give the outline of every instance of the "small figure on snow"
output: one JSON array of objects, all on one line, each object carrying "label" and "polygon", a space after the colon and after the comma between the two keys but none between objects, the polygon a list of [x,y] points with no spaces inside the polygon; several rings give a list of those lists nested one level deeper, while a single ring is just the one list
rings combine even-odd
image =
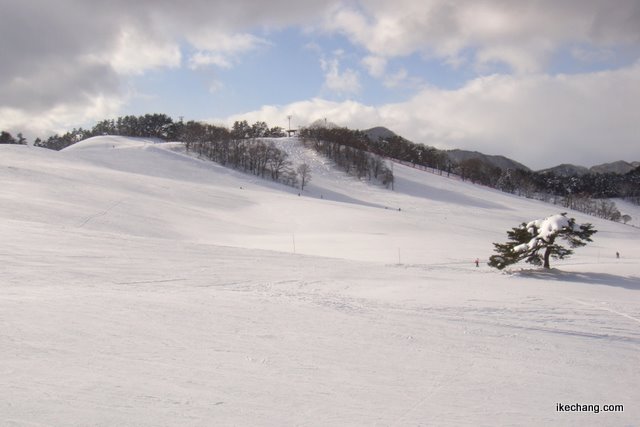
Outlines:
[{"label": "small figure on snow", "polygon": [[476,257],[475,262],[476,267],[479,267],[479,259],[477,258]]},{"label": "small figure on snow", "polygon": [[619,259],[620,258],[620,254],[617,250],[616,252],[616,258]]}]

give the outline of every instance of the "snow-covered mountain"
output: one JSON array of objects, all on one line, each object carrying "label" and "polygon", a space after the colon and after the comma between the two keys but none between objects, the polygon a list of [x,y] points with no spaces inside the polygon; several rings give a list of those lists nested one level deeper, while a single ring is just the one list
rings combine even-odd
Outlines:
[{"label": "snow-covered mountain", "polygon": [[[396,164],[394,191],[349,177],[293,138],[274,139],[295,164],[308,163],[313,177],[305,191],[262,180],[183,153],[182,145],[119,137],[96,137],[58,152],[24,146],[0,146],[0,235],[2,239],[0,278],[0,424],[9,425],[472,425],[586,425],[630,425],[640,419],[637,356],[640,350],[640,278],[638,274],[640,229],[569,212],[579,222],[592,222],[598,231],[592,245],[577,249],[574,258],[553,264],[553,271],[518,269],[504,275],[485,266],[494,242],[505,242],[508,228],[557,213],[556,207]],[[624,404],[624,413],[559,413],[556,404]]]}]

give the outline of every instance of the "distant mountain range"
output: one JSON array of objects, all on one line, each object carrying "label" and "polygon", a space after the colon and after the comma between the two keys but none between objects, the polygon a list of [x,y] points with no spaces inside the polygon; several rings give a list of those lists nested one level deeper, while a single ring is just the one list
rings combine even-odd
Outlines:
[{"label": "distant mountain range", "polygon": [[[552,173],[562,176],[581,176],[589,173],[600,174],[608,173],[625,174],[635,169],[640,166],[640,161],[628,162],[620,160],[614,162],[597,165],[589,168],[571,164],[563,164],[550,168],[539,170],[538,173]],[[471,151],[456,149],[444,151],[451,161],[457,163],[471,159],[479,159],[484,162],[503,169],[517,169],[529,171],[532,169],[516,161],[501,155],[488,155],[475,151]],[[363,132],[371,139],[376,140],[380,138],[385,139],[397,136],[394,132],[384,127],[374,127]]]},{"label": "distant mountain range", "polygon": [[566,176],[580,176],[588,173],[601,174],[608,173],[625,174],[640,166],[640,162],[635,162],[617,161],[615,162],[602,164],[594,166],[590,168],[568,164],[563,164],[555,167],[542,170],[538,172],[545,173],[553,172],[557,175]]}]

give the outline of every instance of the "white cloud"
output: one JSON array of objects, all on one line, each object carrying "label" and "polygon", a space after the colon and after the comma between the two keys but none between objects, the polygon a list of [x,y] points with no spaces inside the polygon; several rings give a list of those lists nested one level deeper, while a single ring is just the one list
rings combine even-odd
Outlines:
[{"label": "white cloud", "polygon": [[192,55],[189,61],[189,66],[193,69],[205,66],[212,65],[227,69],[232,68],[235,63],[239,61],[240,56],[249,52],[269,45],[269,42],[264,39],[246,33],[228,34],[206,29],[187,37],[191,44],[199,51]]},{"label": "white cloud", "polygon": [[199,68],[205,66],[213,65],[217,67],[225,69],[229,69],[233,67],[233,64],[231,59],[223,54],[215,52],[196,52],[189,60],[189,64],[190,68],[194,69]]},{"label": "white cloud", "polygon": [[396,72],[392,74],[386,76],[384,81],[384,85],[390,88],[398,87],[404,83],[409,78],[408,73],[405,69],[401,69]]},{"label": "white cloud", "polygon": [[387,63],[387,59],[383,57],[374,55],[370,55],[362,58],[362,63],[365,67],[370,75],[376,78],[380,78],[384,76],[386,69]]},{"label": "white cloud", "polygon": [[410,76],[408,72],[405,68],[400,68],[394,71],[389,71],[387,66],[388,62],[387,58],[371,55],[363,58],[361,62],[371,76],[382,81],[383,85],[388,88],[409,87],[417,87],[422,84],[422,80],[416,77]]},{"label": "white cloud", "polygon": [[325,74],[325,87],[331,91],[341,95],[346,95],[358,93],[361,89],[358,72],[348,68],[341,72],[339,68],[339,62],[337,58],[334,58],[330,60],[321,59],[321,66]]},{"label": "white cloud", "polygon": [[[103,1],[89,0],[78,2],[74,0],[26,0],[18,2],[4,2],[0,16],[0,36],[3,57],[12,59],[0,61],[0,108],[5,113],[0,122],[5,129],[18,129],[26,133],[30,127],[42,133],[44,123],[49,123],[51,133],[69,121],[70,112],[77,111],[77,120],[71,122],[75,127],[85,119],[84,111],[95,111],[96,99],[110,99],[121,105],[128,100],[122,92],[128,75],[139,75],[151,69],[178,67],[182,62],[180,45],[191,41],[200,53],[191,65],[203,64],[232,65],[239,59],[239,55],[264,46],[264,41],[247,33],[251,29],[263,29],[303,23],[316,18],[331,2],[316,0],[256,2],[249,0],[226,2],[215,0],[192,0],[187,3],[140,0],[133,2],[122,0]],[[215,28],[214,37],[208,29]]]},{"label": "white cloud", "polygon": [[[118,37],[114,51],[103,54],[104,60],[112,66],[114,70],[120,74],[141,74],[148,70],[156,68],[172,68],[179,67],[181,62],[181,52],[179,47],[176,43],[160,39],[155,36],[144,33],[134,28],[122,28]],[[92,54],[91,56],[95,58],[97,54]]]},{"label": "white cloud", "polygon": [[342,126],[348,126],[353,128],[362,127],[364,123],[381,123],[377,108],[365,105],[351,100],[339,102],[318,98],[301,101],[282,106],[266,105],[255,111],[238,114],[225,118],[212,119],[211,122],[230,124],[237,120],[247,120],[251,122],[262,120],[274,126],[288,127],[287,115],[292,115],[291,124],[292,128],[304,127],[319,119],[326,119]]},{"label": "white cloud", "polygon": [[490,154],[503,154],[536,168],[555,165],[563,162],[582,163],[587,166],[608,161],[640,157],[640,149],[637,145],[637,124],[640,120],[640,66],[635,66],[624,70],[580,75],[562,75],[554,77],[542,75],[514,76],[491,76],[474,80],[458,90],[448,91],[432,88],[424,90],[407,102],[381,107],[381,116],[391,118],[398,128],[420,141],[442,146],[480,150]]},{"label": "white cloud", "polygon": [[109,117],[113,117],[123,105],[123,101],[120,97],[114,96],[100,95],[91,97],[80,103],[65,103],[46,110],[35,116],[23,109],[7,107],[0,107],[0,129],[23,133],[29,140],[38,137],[45,138],[55,133],[63,134],[72,128],[82,126],[89,127],[96,121]]},{"label": "white cloud", "polygon": [[595,48],[575,47],[571,49],[571,56],[580,61],[588,63],[605,62],[615,58],[615,54],[612,49],[602,48]]},{"label": "white cloud", "polygon": [[544,70],[550,57],[561,47],[573,43],[600,45],[623,43],[637,43],[640,38],[640,3],[633,0],[622,0],[613,7],[607,0],[584,0],[577,4],[573,2],[509,2],[485,0],[458,0],[454,2],[438,0],[399,0],[392,2],[381,0],[362,0],[359,8],[352,5],[335,7],[328,14],[323,27],[325,31],[343,33],[354,43],[367,49],[371,55],[384,57],[403,56],[418,52],[428,56],[434,56],[457,65],[461,63],[465,49],[472,49],[477,55],[472,62],[481,67],[493,62],[504,63],[517,72],[536,72]]},{"label": "white cloud", "polygon": [[219,80],[212,80],[209,85],[209,92],[213,94],[217,93],[224,89],[225,86],[224,83]]},{"label": "white cloud", "polygon": [[225,53],[230,54],[250,51],[267,45],[270,43],[264,39],[248,33],[236,33],[222,32],[218,30],[213,30],[206,28],[188,35],[187,39],[193,47],[199,50]]},{"label": "white cloud", "polygon": [[477,71],[483,71],[492,64],[497,64],[506,63],[516,72],[520,74],[531,73],[538,73],[542,71],[544,67],[540,60],[541,58],[545,58],[550,49],[543,47],[538,48],[531,46],[525,50],[517,46],[507,45],[496,45],[479,50],[476,56],[475,67]]},{"label": "white cloud", "polygon": [[[580,61],[606,61],[625,44],[636,50],[640,36],[640,3],[636,0],[617,0],[613,8],[609,0],[583,0],[579,2],[507,2],[500,0],[381,0],[335,1],[315,0],[257,2],[253,0],[194,0],[184,3],[147,0],[125,1],[30,0],[6,3],[0,15],[0,36],[4,61],[0,61],[0,125],[5,128],[50,126],[53,131],[65,123],[75,126],[94,114],[113,115],[112,110],[128,100],[122,89],[127,75],[184,64],[196,68],[208,65],[227,68],[268,45],[268,41],[254,35],[291,26],[320,29],[333,34],[344,34],[355,46],[367,50],[362,64],[370,74],[392,87],[407,84],[411,79],[400,67],[390,72],[391,59],[416,54],[445,61],[453,66],[490,72],[498,62],[518,72],[517,78],[497,77],[473,80],[456,92],[425,88],[405,102],[373,108],[356,103],[323,104],[314,99],[302,110],[321,113],[321,108],[337,111],[344,117],[363,124],[369,117],[382,118],[401,132],[441,144],[481,143],[490,148],[523,140],[560,140],[594,140],[607,133],[620,147],[629,140],[630,129],[639,122],[631,94],[637,95],[637,81],[628,76],[630,69],[582,76],[544,77],[547,61],[562,49],[580,46],[571,52]],[[325,90],[348,96],[364,91],[357,70],[344,67],[345,59],[339,55],[325,62]],[[192,47],[196,52],[183,62],[180,46]],[[499,100],[511,98],[508,109]],[[575,128],[588,128],[591,132],[580,133]],[[546,121],[552,126],[533,126]],[[599,106],[609,107],[594,114]],[[566,124],[555,122],[562,116]]]},{"label": "white cloud", "polygon": [[338,102],[316,99],[280,106],[266,106],[257,111],[235,116],[232,119],[246,118],[251,121],[260,120],[281,125],[287,114],[293,114],[296,125],[304,125],[324,117],[339,125],[362,129],[377,126],[386,126],[411,140],[445,149],[460,148],[483,151],[488,154],[503,154],[534,168],[550,167],[564,162],[579,163],[588,166],[614,160],[640,160],[640,147],[637,143],[637,128],[640,118],[640,64],[622,70],[578,75],[561,75],[553,77],[542,75],[511,76],[497,75],[474,79],[458,90],[445,90],[432,87],[423,89],[408,101],[374,107],[352,101]]}]

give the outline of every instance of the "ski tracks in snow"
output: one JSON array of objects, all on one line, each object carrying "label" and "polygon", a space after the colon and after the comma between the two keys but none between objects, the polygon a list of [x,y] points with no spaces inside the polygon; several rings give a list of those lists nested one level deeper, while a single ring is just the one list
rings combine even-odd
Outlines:
[{"label": "ski tracks in snow", "polygon": [[112,210],[121,204],[125,200],[119,200],[111,205],[103,211],[97,213],[93,215],[91,215],[85,218],[77,227],[77,228],[81,228],[85,226],[86,224],[95,219],[106,215]]},{"label": "ski tracks in snow", "polygon": [[[609,312],[636,322],[640,323],[640,318],[635,317],[623,312],[618,311],[604,306],[590,303],[577,299],[573,298],[563,297],[565,300],[585,306]],[[601,304],[607,304],[605,301]]]}]

